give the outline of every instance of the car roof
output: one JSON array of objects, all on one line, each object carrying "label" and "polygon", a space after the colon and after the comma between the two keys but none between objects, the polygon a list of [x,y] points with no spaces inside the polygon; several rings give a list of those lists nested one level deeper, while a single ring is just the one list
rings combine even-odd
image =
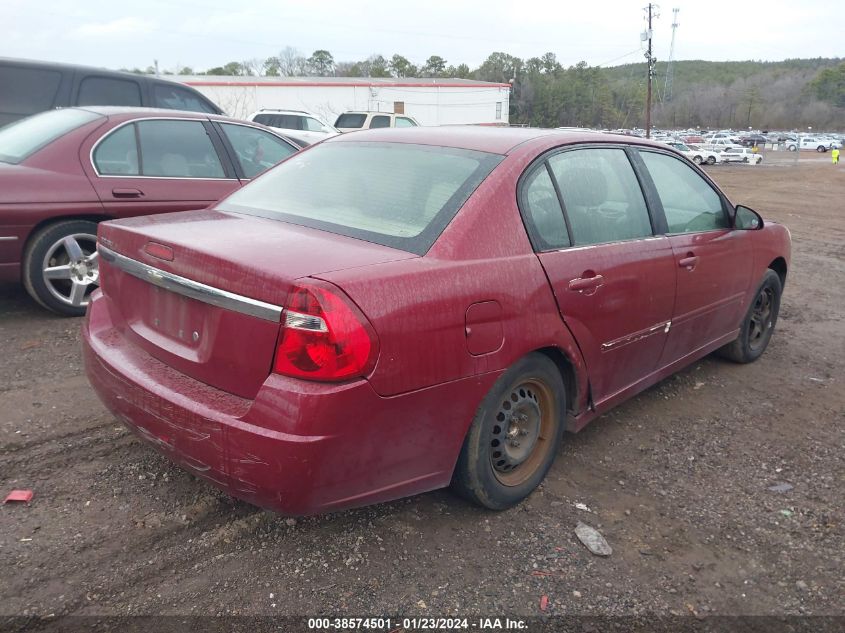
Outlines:
[{"label": "car roof", "polygon": [[128,119],[140,117],[185,118],[204,119],[254,125],[261,127],[267,127],[251,121],[246,121],[222,115],[193,111],[188,111],[159,108],[149,108],[134,106],[75,106],[67,109],[85,110],[108,117]]},{"label": "car roof", "polygon": [[386,142],[431,145],[472,150],[506,155],[517,147],[528,143],[550,147],[558,144],[598,142],[607,143],[637,144],[665,148],[665,144],[629,136],[594,132],[572,131],[537,128],[520,128],[467,125],[465,126],[445,126],[402,128],[382,128],[350,132],[327,139],[322,143],[351,142],[361,141],[372,142]]}]

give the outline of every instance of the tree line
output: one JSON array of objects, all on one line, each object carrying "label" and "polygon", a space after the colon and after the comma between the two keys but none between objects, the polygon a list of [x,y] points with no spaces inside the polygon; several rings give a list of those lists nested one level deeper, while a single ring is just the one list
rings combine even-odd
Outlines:
[{"label": "tree line", "polygon": [[[584,62],[565,68],[551,52],[524,60],[503,52],[494,52],[475,70],[463,63],[455,65],[436,54],[417,64],[397,53],[388,58],[378,53],[360,61],[336,61],[329,50],[320,49],[307,56],[288,46],[272,57],[230,62],[201,72],[184,66],[161,73],[186,75],[366,77],[385,78],[431,77],[472,79],[511,84],[510,123],[544,127],[575,126],[617,129],[643,126],[646,91],[646,63],[610,67],[590,66]],[[657,66],[654,84],[653,126],[671,128],[798,129],[845,129],[845,60],[816,57],[812,59],[791,59],[779,62],[746,61],[740,62],[676,61],[672,68],[672,82],[666,82],[669,67],[664,61]],[[152,67],[131,72],[155,73]]]}]

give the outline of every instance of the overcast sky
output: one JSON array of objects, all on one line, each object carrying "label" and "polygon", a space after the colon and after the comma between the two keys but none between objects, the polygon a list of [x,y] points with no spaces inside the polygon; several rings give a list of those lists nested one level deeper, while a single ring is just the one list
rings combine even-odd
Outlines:
[{"label": "overcast sky", "polygon": [[[434,53],[454,64],[465,63],[475,68],[494,50],[526,58],[552,51],[565,66],[584,60],[591,65],[612,65],[641,61],[640,34],[644,28],[644,0],[547,0],[317,0],[117,0],[0,0],[3,37],[0,41],[0,55],[110,67],[148,67],[158,58],[161,69],[189,66],[200,70],[234,61],[268,57],[290,45],[307,56],[317,48],[328,49],[338,61],[361,60],[377,52],[387,57],[398,52],[418,64]],[[660,17],[654,21],[655,52],[659,61],[668,59],[673,6],[680,9],[674,59],[741,60],[845,56],[845,2],[834,0],[674,0],[660,5]]]}]

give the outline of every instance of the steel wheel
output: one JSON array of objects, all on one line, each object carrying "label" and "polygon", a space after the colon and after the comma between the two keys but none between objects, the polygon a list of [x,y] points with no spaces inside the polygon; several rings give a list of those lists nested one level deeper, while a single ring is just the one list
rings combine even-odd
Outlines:
[{"label": "steel wheel", "polygon": [[491,460],[496,478],[504,485],[515,486],[522,484],[535,473],[539,465],[543,463],[550,447],[553,434],[551,394],[545,384],[532,380],[527,380],[512,389],[507,398],[503,400],[496,415],[496,421],[492,429],[491,449]]},{"label": "steel wheel", "polygon": [[767,332],[772,326],[772,315],[774,299],[774,292],[772,288],[768,287],[763,287],[756,298],[751,310],[749,332],[749,346],[753,351],[757,351],[767,340]]},{"label": "steel wheel", "polygon": [[566,394],[561,373],[557,365],[545,354],[534,352],[523,357],[499,377],[481,403],[466,436],[454,472],[452,486],[461,495],[485,507],[501,510],[512,506],[526,497],[542,482],[554,459],[564,431],[566,404]]}]

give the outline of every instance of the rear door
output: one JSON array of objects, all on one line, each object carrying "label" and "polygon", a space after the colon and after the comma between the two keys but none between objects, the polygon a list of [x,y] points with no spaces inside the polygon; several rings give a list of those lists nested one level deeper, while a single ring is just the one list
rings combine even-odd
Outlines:
[{"label": "rear door", "polygon": [[717,189],[693,167],[676,156],[656,150],[640,149],[639,154],[649,172],[644,177],[652,181],[667,224],[668,239],[672,249],[677,277],[677,291],[671,326],[661,365],[669,364],[736,330],[744,311],[744,301],[750,282],[753,259],[751,232],[731,229],[725,201]]},{"label": "rear door", "polygon": [[240,186],[240,182],[216,132],[208,120],[181,118],[141,119],[121,125],[104,136],[89,140],[82,146],[80,157],[99,196],[109,214],[118,217],[198,209],[207,207]]},{"label": "rear door", "polygon": [[654,235],[651,219],[639,182],[624,149],[594,147],[562,151],[535,165],[521,186],[521,206],[533,243],[553,289],[562,316],[577,340],[589,369],[593,401],[597,403],[612,396],[651,373],[658,363],[666,338],[666,327],[671,317],[675,288],[675,273],[672,249],[665,237]]}]

